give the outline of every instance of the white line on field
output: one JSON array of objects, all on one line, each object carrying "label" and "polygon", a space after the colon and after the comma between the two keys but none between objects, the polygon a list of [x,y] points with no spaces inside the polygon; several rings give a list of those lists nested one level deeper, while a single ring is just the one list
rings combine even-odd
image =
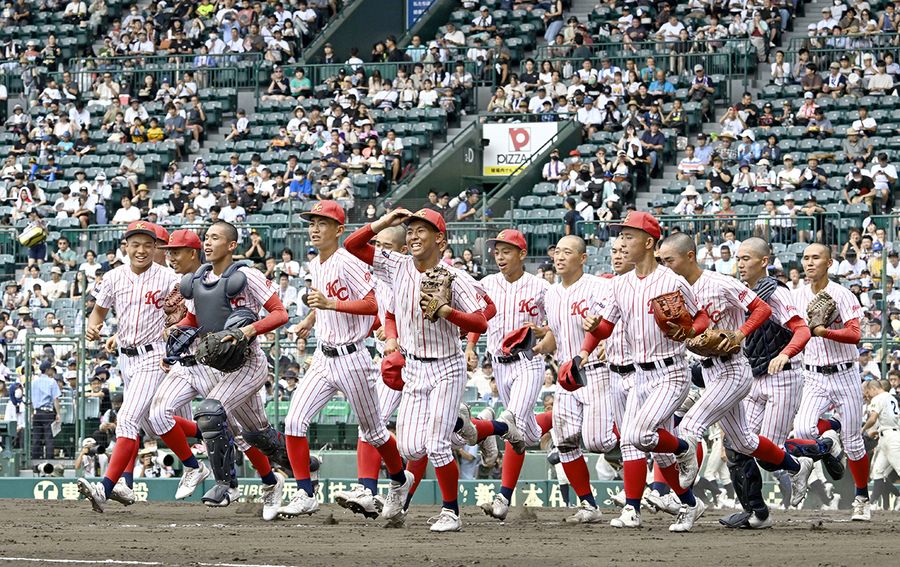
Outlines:
[{"label": "white line on field", "polygon": [[[153,566],[166,565],[162,562],[132,561],[108,559],[102,560],[55,559],[43,558],[8,557],[0,556],[0,562],[23,562],[46,563],[72,564],[85,565],[126,565]],[[192,562],[190,563],[204,567],[295,567],[290,565],[264,564],[223,563]]]}]

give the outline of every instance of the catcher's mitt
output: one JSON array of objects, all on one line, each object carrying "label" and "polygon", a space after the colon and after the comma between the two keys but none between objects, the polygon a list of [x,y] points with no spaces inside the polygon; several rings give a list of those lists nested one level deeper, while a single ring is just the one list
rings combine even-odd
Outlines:
[{"label": "catcher's mitt", "polygon": [[650,301],[656,323],[663,332],[672,340],[681,341],[691,336],[692,331],[693,319],[687,309],[681,292],[675,291],[658,296]]},{"label": "catcher's mitt", "polygon": [[421,296],[420,303],[425,318],[434,323],[439,318],[437,314],[439,309],[445,305],[450,305],[452,298],[452,283],[455,278],[455,276],[439,264],[425,272],[420,283],[420,292]]},{"label": "catcher's mitt", "polygon": [[738,353],[741,347],[735,331],[715,329],[708,329],[696,337],[687,339],[684,343],[690,351],[702,357],[715,357],[731,355]]},{"label": "catcher's mitt", "polygon": [[[226,373],[232,372],[242,367],[249,355],[249,340],[240,329],[229,329],[214,333],[209,333],[201,338],[196,351],[196,360],[202,364]],[[223,341],[227,337],[234,337],[232,341]]]},{"label": "catcher's mitt", "polygon": [[820,326],[828,327],[837,320],[838,315],[837,306],[834,300],[827,292],[823,290],[816,295],[809,304],[807,310],[808,328],[812,330]]},{"label": "catcher's mitt", "polygon": [[170,327],[181,321],[187,314],[187,308],[185,304],[185,300],[179,290],[179,285],[176,284],[172,291],[167,296],[164,300],[163,309],[165,316],[165,326]]},{"label": "catcher's mitt", "polygon": [[166,344],[166,355],[164,359],[167,364],[173,364],[180,361],[184,355],[188,353],[190,346],[199,335],[200,329],[194,327],[184,326],[179,326],[172,330],[169,335]]}]

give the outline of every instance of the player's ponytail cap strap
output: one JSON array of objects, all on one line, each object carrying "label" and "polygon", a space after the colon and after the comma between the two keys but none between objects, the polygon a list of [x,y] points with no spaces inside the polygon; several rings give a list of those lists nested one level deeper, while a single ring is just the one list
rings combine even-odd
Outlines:
[{"label": "player's ponytail cap strap", "polygon": [[431,225],[440,232],[446,234],[446,224],[442,215],[436,211],[429,209],[421,209],[409,217],[405,222],[407,224],[418,220],[423,221]]},{"label": "player's ponytail cap strap", "polygon": [[145,235],[150,237],[155,240],[158,238],[155,224],[145,221],[134,221],[127,226],[124,236],[125,239],[135,235]]},{"label": "player's ponytail cap strap", "polygon": [[337,222],[341,225],[345,225],[345,211],[336,201],[330,200],[325,200],[315,204],[310,211],[301,213],[300,217],[307,220],[317,216],[331,219]]},{"label": "player's ponytail cap strap", "polygon": [[630,211],[627,215],[625,219],[622,223],[616,223],[612,225],[615,226],[634,228],[645,232],[655,239],[660,239],[661,235],[661,229],[659,223],[655,217],[649,213],[640,211]]},{"label": "player's ponytail cap strap", "polygon": [[525,236],[520,231],[513,229],[505,229],[498,233],[497,237],[488,240],[488,245],[492,246],[498,243],[505,243],[516,247],[522,250],[526,250],[527,246]]},{"label": "player's ponytail cap strap", "polygon": [[170,236],[167,244],[160,248],[190,248],[198,250],[202,249],[202,244],[198,235],[192,231],[187,229],[181,229],[173,232]]}]

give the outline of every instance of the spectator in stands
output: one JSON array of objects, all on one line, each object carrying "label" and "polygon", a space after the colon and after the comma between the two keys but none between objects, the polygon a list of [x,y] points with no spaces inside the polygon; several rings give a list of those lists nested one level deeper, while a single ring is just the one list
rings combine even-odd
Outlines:
[{"label": "spectator in stands", "polygon": [[129,196],[125,195],[121,199],[121,208],[118,209],[110,222],[112,224],[127,224],[134,221],[140,220],[141,216],[140,210],[132,204],[132,200]]},{"label": "spectator in stands", "polygon": [[850,178],[843,190],[843,196],[848,204],[865,203],[871,210],[876,195],[872,178],[864,174],[859,167],[855,166],[850,170]]},{"label": "spectator in stands", "polygon": [[648,155],[650,168],[649,173],[655,176],[658,172],[658,167],[666,142],[666,137],[660,130],[660,122],[652,121],[649,130],[644,132],[641,137],[641,144],[644,150],[645,155]]},{"label": "spectator in stands", "polygon": [[714,266],[715,271],[725,275],[734,276],[736,275],[736,259],[732,255],[731,250],[726,244],[719,247],[719,259],[715,261]]},{"label": "spectator in stands", "polygon": [[673,214],[678,215],[689,215],[693,214],[695,207],[699,205],[702,207],[703,202],[699,194],[694,186],[689,184],[684,189],[681,194],[681,199],[673,210]]},{"label": "spectator in stands", "polygon": [[71,247],[68,238],[62,237],[57,240],[57,250],[51,254],[51,259],[56,266],[63,270],[69,270],[75,268],[77,261],[77,254]]},{"label": "spectator in stands", "polygon": [[711,191],[715,187],[722,189],[723,193],[730,192],[732,186],[733,178],[729,170],[724,167],[724,160],[718,155],[714,155],[712,162],[712,167],[707,175],[706,184],[707,191]]},{"label": "spectator in stands", "polygon": [[828,178],[824,170],[819,166],[818,159],[814,156],[809,156],[807,166],[801,173],[800,188],[813,191],[819,189],[827,187]]},{"label": "spectator in stands", "polygon": [[473,187],[466,190],[464,197],[466,198],[460,200],[456,210],[455,220],[460,221],[470,220],[477,212],[476,203],[478,202],[479,194],[478,189]]},{"label": "spectator in stands", "polygon": [[302,276],[300,264],[293,259],[293,251],[289,248],[284,248],[281,252],[282,261],[277,264],[274,270],[279,273],[285,273],[292,279]]},{"label": "spectator in stands", "polygon": [[115,180],[121,183],[126,182],[130,188],[132,195],[135,195],[139,178],[145,174],[146,168],[144,161],[140,157],[136,156],[133,148],[129,147],[126,151],[126,154],[119,166],[119,174]]},{"label": "spectator in stands", "polygon": [[849,282],[859,280],[862,276],[867,267],[866,263],[858,259],[858,255],[856,250],[852,248],[846,252],[843,262],[842,260],[837,269],[837,275],[842,279]]},{"label": "spectator in stands", "polygon": [[[691,82],[691,85],[688,91],[688,96],[691,101],[700,103],[702,112],[705,120],[708,122],[712,115],[712,100],[715,89],[711,79],[705,74],[704,67],[700,64],[694,65],[694,76]],[[676,19],[673,15],[672,19]]]},{"label": "spectator in stands", "polygon": [[40,365],[40,375],[33,379],[31,386],[30,398],[34,411],[32,418],[32,439],[31,456],[32,460],[45,459],[54,459],[54,437],[51,430],[51,424],[61,422],[60,403],[60,389],[55,379],[56,370],[51,360],[43,360]]},{"label": "spectator in stands", "polygon": [[802,171],[794,166],[794,161],[793,156],[787,154],[784,158],[784,167],[777,175],[777,181],[779,189],[785,191],[792,191],[798,188],[800,184]]},{"label": "spectator in stands", "polygon": [[825,115],[824,109],[819,107],[814,110],[814,117],[807,123],[806,128],[807,136],[816,138],[821,140],[829,138],[833,135],[834,131],[832,123]]}]

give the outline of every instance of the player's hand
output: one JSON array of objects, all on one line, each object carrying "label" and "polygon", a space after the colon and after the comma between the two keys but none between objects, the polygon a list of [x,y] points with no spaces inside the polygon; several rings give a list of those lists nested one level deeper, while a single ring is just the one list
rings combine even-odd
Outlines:
[{"label": "player's hand", "polygon": [[878,437],[878,433],[875,429],[871,429],[867,431],[868,438],[869,437],[873,439],[874,439]]},{"label": "player's hand", "polygon": [[399,350],[399,346],[398,342],[396,338],[389,338],[385,341],[384,350],[384,355],[386,356],[395,352]]},{"label": "player's hand", "polygon": [[102,323],[98,324],[88,325],[88,326],[85,332],[85,338],[89,341],[94,341],[99,340],[101,336],[100,332],[102,328]]},{"label": "player's hand", "polygon": [[588,333],[594,331],[599,324],[602,318],[598,316],[589,315],[585,315],[583,319],[582,326],[584,331]]},{"label": "player's hand", "polygon": [[172,369],[170,364],[166,363],[165,359],[161,359],[160,362],[160,367],[164,372],[168,372]]},{"label": "player's hand", "polygon": [[607,362],[605,343],[605,341],[601,341],[598,345],[597,349],[595,351],[600,362]]},{"label": "player's hand", "polygon": [[380,341],[384,341],[386,340],[386,336],[384,328],[384,326],[382,326],[375,330],[374,334],[376,339]]},{"label": "player's hand", "polygon": [[57,423],[61,422],[61,416],[58,412],[55,417],[54,422]]},{"label": "player's hand", "polygon": [[782,371],[785,366],[790,360],[788,356],[783,354],[779,354],[779,355],[772,359],[769,364],[767,371],[769,375],[773,375],[777,373]]},{"label": "player's hand", "polygon": [[465,353],[466,357],[467,369],[469,371],[473,371],[477,368],[478,364],[478,356],[474,349],[466,349]]},{"label": "player's hand", "polygon": [[824,338],[827,332],[827,328],[823,325],[819,325],[814,328],[810,329],[811,334],[816,337]]},{"label": "player's hand", "polygon": [[303,339],[308,339],[313,326],[313,320],[309,317],[305,318],[295,327],[297,336]]},{"label": "player's hand", "polygon": [[[579,368],[583,368],[586,363],[588,359],[590,354],[588,351],[582,350],[581,350],[578,355],[580,362]],[[605,349],[604,351],[604,356],[605,354]]]},{"label": "player's hand", "polygon": [[372,230],[377,233],[389,227],[398,226],[407,220],[413,213],[407,209],[403,208],[399,208],[394,210],[380,218],[371,225]]},{"label": "player's hand", "polygon": [[526,323],[525,326],[529,327],[532,331],[534,335],[536,340],[542,340],[547,333],[548,328],[537,325],[533,323]]},{"label": "player's hand", "polygon": [[307,303],[310,308],[315,309],[334,310],[336,306],[336,301],[329,299],[319,291],[314,288],[309,288],[307,295]]},{"label": "player's hand", "polygon": [[108,353],[115,353],[118,348],[117,338],[117,334],[114,334],[105,341],[104,348]]}]

